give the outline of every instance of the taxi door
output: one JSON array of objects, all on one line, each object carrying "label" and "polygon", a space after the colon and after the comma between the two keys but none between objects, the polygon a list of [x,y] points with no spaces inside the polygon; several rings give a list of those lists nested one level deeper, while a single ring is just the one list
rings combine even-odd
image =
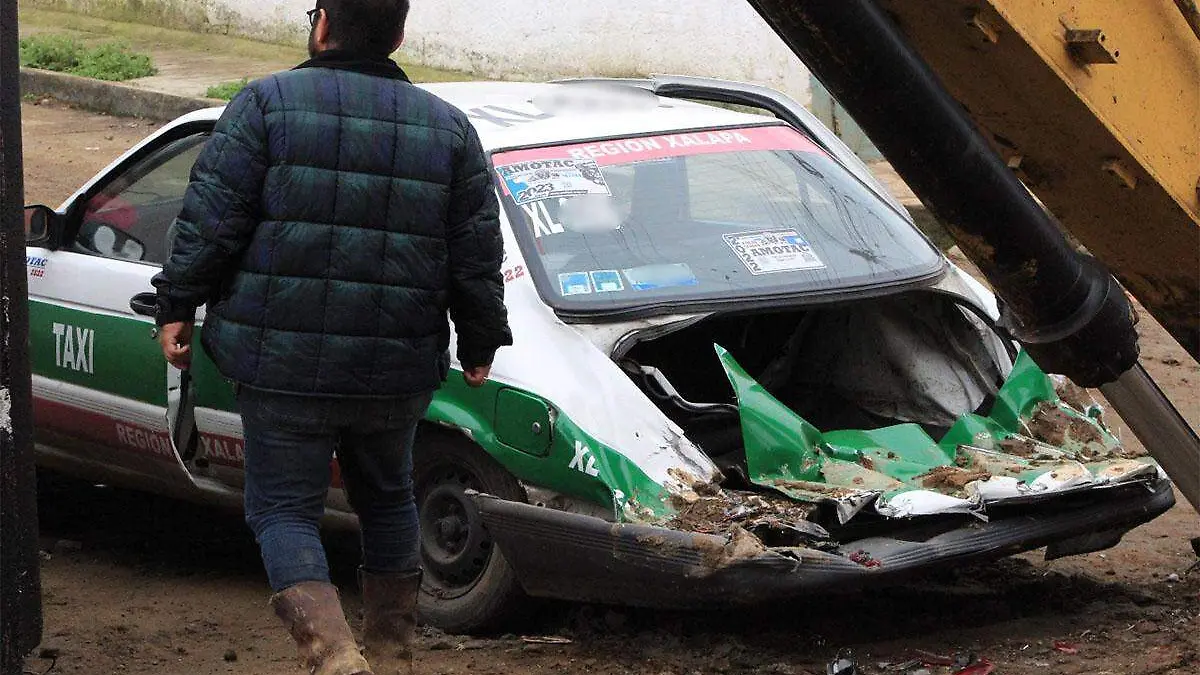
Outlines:
[{"label": "taxi door", "polygon": [[179,212],[192,166],[209,135],[210,124],[166,130],[132,151],[54,215],[47,243],[26,248],[30,303],[30,351],[32,364],[35,428],[41,465],[146,489],[185,488],[191,485],[190,475],[171,442],[168,403],[169,369],[158,348],[153,320],[135,312],[130,300],[137,298],[144,304],[151,280],[166,259],[168,229]]}]

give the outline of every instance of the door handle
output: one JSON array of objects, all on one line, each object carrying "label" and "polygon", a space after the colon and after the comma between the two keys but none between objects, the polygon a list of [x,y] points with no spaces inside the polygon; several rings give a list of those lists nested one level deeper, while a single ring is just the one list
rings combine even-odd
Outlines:
[{"label": "door handle", "polygon": [[129,304],[132,311],[136,314],[149,317],[155,317],[157,313],[157,295],[153,292],[143,292],[132,297]]}]

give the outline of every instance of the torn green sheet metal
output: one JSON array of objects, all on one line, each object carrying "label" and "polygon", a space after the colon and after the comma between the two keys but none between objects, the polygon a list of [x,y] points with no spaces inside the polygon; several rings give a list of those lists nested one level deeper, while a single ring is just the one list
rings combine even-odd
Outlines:
[{"label": "torn green sheet metal", "polygon": [[875,497],[875,509],[885,515],[920,515],[928,513],[972,510],[988,502],[1124,481],[1157,474],[1157,468],[1150,459],[1129,457],[1101,420],[1097,410],[1079,411],[1061,400],[1052,380],[1022,351],[988,415],[963,414],[939,442],[933,439],[917,424],[901,424],[873,430],[821,431],[783,404],[744,371],[724,348],[714,346],[737,396],[750,481],[803,501],[834,500],[857,504],[855,508],[844,512],[846,519]]}]

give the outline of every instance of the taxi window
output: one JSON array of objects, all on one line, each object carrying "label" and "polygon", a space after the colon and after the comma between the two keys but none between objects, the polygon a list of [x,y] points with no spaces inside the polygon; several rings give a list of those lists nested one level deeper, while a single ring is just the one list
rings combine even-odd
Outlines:
[{"label": "taxi window", "polygon": [[561,309],[601,311],[697,301],[730,300],[875,287],[928,277],[943,269],[940,254],[916,229],[804,136],[786,126],[762,126],[627,138],[497,153],[493,158],[498,188],[538,288],[550,304]]},{"label": "taxi window", "polygon": [[86,202],[75,244],[75,251],[107,257],[159,264],[164,263],[169,253],[169,229],[181,209],[191,170],[210,134],[202,133],[175,140],[139,161],[115,177]]}]

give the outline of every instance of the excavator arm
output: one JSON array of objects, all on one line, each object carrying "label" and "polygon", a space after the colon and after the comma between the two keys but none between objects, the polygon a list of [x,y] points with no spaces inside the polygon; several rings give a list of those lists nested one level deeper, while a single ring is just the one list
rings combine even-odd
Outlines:
[{"label": "excavator arm", "polygon": [[1196,360],[1200,360],[1200,15],[1193,0],[868,0],[748,0],[841,103],[986,276],[1004,302],[1009,329],[1044,366],[1086,386],[1099,386],[1193,505],[1200,509],[1200,440],[1137,362],[1136,315],[1125,293],[1134,296]]}]

